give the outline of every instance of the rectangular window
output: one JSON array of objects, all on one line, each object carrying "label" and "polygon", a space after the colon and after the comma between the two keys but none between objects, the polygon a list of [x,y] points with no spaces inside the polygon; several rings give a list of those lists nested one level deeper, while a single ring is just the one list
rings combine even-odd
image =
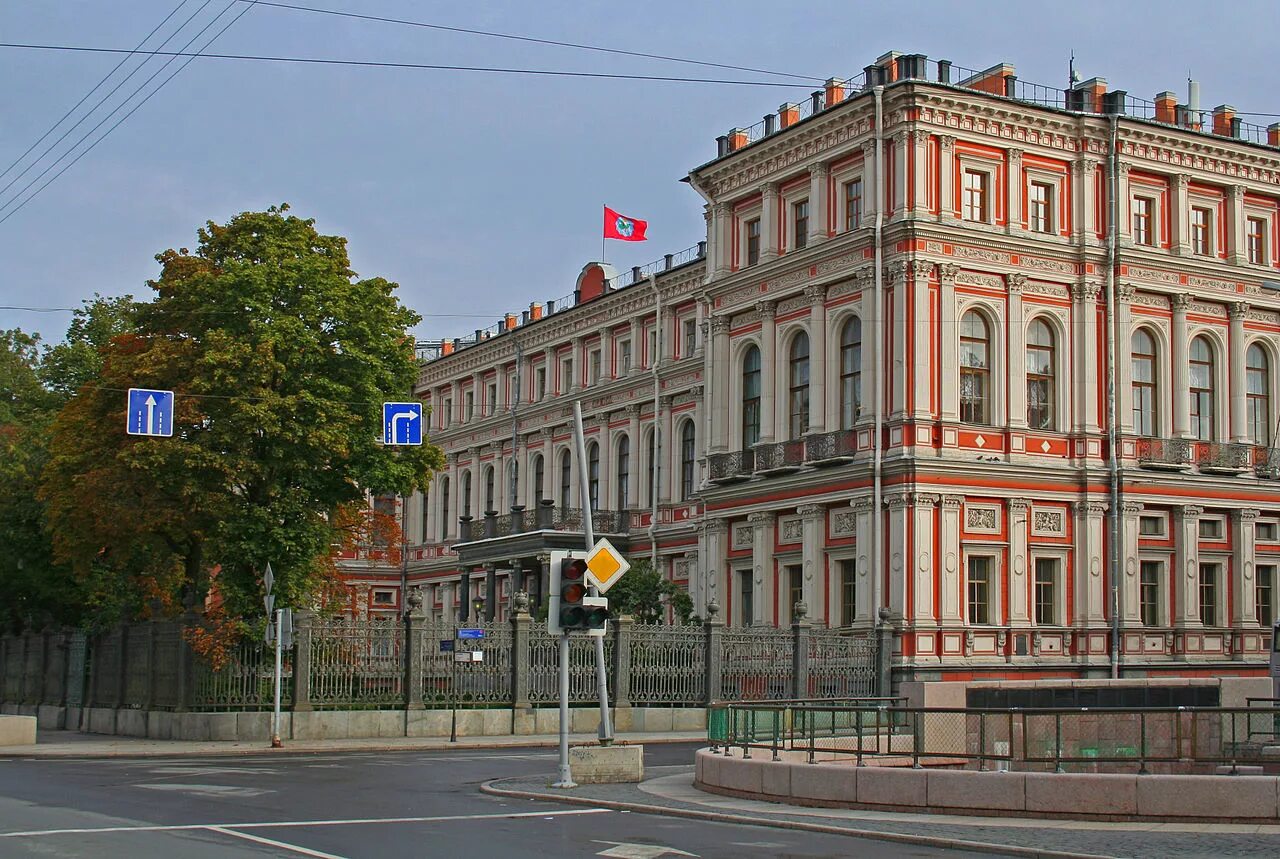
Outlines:
[{"label": "rectangular window", "polygon": [[539,402],[545,398],[547,390],[547,367],[539,367],[536,371],[536,398]]},{"label": "rectangular window", "polygon": [[965,169],[964,176],[962,209],[964,221],[989,222],[988,205],[989,176],[986,172],[975,170]]},{"label": "rectangular window", "polygon": [[564,358],[561,363],[561,376],[559,389],[562,393],[576,386],[576,380],[573,375],[573,358]]},{"label": "rectangular window", "polygon": [[1039,625],[1053,625],[1058,623],[1057,601],[1058,585],[1057,587],[1059,560],[1055,558],[1036,558],[1034,569],[1034,589],[1035,623]]},{"label": "rectangular window", "polygon": [[652,367],[656,365],[658,356],[657,333],[656,327],[649,329],[648,336],[648,351],[649,361],[648,366]]},{"label": "rectangular window", "polygon": [[804,249],[807,245],[807,236],[809,229],[809,205],[807,199],[793,204],[792,208],[793,218],[793,245],[795,249]]},{"label": "rectangular window", "polygon": [[1255,589],[1255,614],[1257,622],[1266,629],[1273,625],[1275,616],[1274,607],[1274,586],[1277,567],[1269,565],[1261,565],[1257,567]]},{"label": "rectangular window", "polygon": [[1161,563],[1154,561],[1142,561],[1140,565],[1140,605],[1141,619],[1144,626],[1155,627],[1160,625],[1160,589]]},{"label": "rectangular window", "polygon": [[1211,213],[1208,208],[1200,207],[1193,207],[1191,211],[1191,237],[1193,254],[1202,255],[1210,255],[1212,251],[1211,234]]},{"label": "rectangular window", "polygon": [[796,604],[803,601],[803,586],[802,567],[798,565],[790,565],[786,567],[788,590],[788,602],[785,613],[794,623],[795,619],[794,608]]},{"label": "rectangular window", "polygon": [[748,627],[752,625],[753,612],[753,582],[752,573],[750,569],[738,571],[740,603],[739,616],[741,626]]},{"label": "rectangular window", "polygon": [[385,590],[378,590],[373,592],[373,605],[381,607],[386,607],[393,606],[395,602],[394,596],[394,592]]},{"label": "rectangular window", "polygon": [[1029,224],[1031,231],[1042,233],[1052,233],[1052,215],[1054,188],[1051,184],[1040,182],[1031,182],[1028,190]]},{"label": "rectangular window", "polygon": [[855,622],[857,617],[857,589],[856,562],[853,558],[839,561],[840,577],[840,616],[842,625],[849,626]]},{"label": "rectangular window", "polygon": [[1134,197],[1132,203],[1133,231],[1133,241],[1137,244],[1150,246],[1154,244],[1154,233],[1153,226],[1155,200],[1151,198],[1145,197]]},{"label": "rectangular window", "polygon": [[1199,617],[1202,624],[1208,627],[1216,626],[1218,621],[1218,595],[1217,591],[1218,565],[1202,563],[1199,567],[1199,582],[1198,586],[1199,606]]},{"label": "rectangular window", "polygon": [[498,387],[496,382],[487,383],[486,390],[486,405],[485,412],[486,416],[491,416],[497,413],[497,393]]},{"label": "rectangular window", "polygon": [[602,355],[601,351],[597,349],[590,352],[590,383],[594,385],[600,383],[602,376]]},{"label": "rectangular window", "polygon": [[474,392],[468,391],[465,396],[465,419],[469,421],[475,417],[475,397]]},{"label": "rectangular window", "polygon": [[760,248],[761,228],[760,218],[749,220],[745,225],[746,239],[746,264],[750,266],[759,263]]},{"label": "rectangular window", "polygon": [[845,230],[857,230],[861,225],[863,209],[863,180],[859,177],[844,184],[845,218]]},{"label": "rectangular window", "polygon": [[622,374],[629,373],[632,367],[632,345],[630,339],[619,343],[619,367]]},{"label": "rectangular window", "polygon": [[1200,538],[1205,539],[1219,540],[1223,538],[1223,520],[1218,518],[1203,518],[1198,521],[1198,534]]},{"label": "rectangular window", "polygon": [[992,557],[986,556],[970,556],[967,561],[968,622],[972,625],[991,624],[991,610],[990,606]]},{"label": "rectangular window", "polygon": [[1255,524],[1255,540],[1258,542],[1273,543],[1280,540],[1280,523],[1273,521],[1260,521]]},{"label": "rectangular window", "polygon": [[1250,264],[1257,265],[1267,265],[1266,255],[1265,222],[1263,218],[1249,217],[1246,224],[1246,237],[1247,259]]},{"label": "rectangular window", "polygon": [[683,350],[682,357],[687,358],[692,356],[696,352],[697,338],[697,320],[692,318],[684,320],[683,325]]},{"label": "rectangular window", "polygon": [[1163,537],[1166,535],[1165,528],[1165,518],[1161,516],[1154,516],[1144,515],[1139,517],[1139,535],[1150,537]]},{"label": "rectangular window", "polygon": [[442,424],[443,428],[447,428],[451,426],[452,420],[452,412],[453,402],[451,398],[444,399],[444,405],[442,419]]}]

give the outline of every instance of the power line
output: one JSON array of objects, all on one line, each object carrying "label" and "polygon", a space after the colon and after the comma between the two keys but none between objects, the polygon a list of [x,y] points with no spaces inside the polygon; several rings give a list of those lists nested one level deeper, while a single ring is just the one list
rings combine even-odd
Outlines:
[{"label": "power line", "polygon": [[63,122],[69,117],[91,96],[127,62],[130,58],[186,4],[187,0],[180,0],[179,4],[151,31],[140,41],[134,51],[124,57],[75,104],[60,118],[52,125],[25,151],[11,164],[0,173],[0,178],[4,177],[53,132]]},{"label": "power line", "polygon": [[619,55],[733,70],[822,82],[824,78],[680,57],[625,50],[593,45],[445,25],[426,22],[355,13],[265,0],[258,0],[257,5],[299,11],[458,33],[496,38]]},{"label": "power line", "polygon": [[[161,56],[285,63],[444,71],[475,72],[539,76],[712,84],[773,88],[780,87],[809,89],[809,85],[777,81],[754,81],[731,79],[537,69],[514,67],[467,66],[460,65],[419,63],[262,55],[226,54],[157,50],[141,52]],[[127,49],[101,48],[77,46],[16,43],[0,43],[0,48],[10,48],[69,52],[120,53]]]},{"label": "power line", "polygon": [[[47,307],[8,305],[0,305],[0,310],[42,313],[77,312],[87,309],[83,307]],[[205,315],[220,314],[243,315],[247,311],[235,310],[217,310],[201,309],[186,311],[180,311],[155,307],[146,302],[141,302],[140,306],[146,307],[148,313],[163,312],[183,312],[192,315]],[[502,313],[479,314],[475,313],[430,313],[423,316],[424,321],[434,318],[483,318],[487,319],[501,317]]]},{"label": "power line", "polygon": [[[127,97],[124,102],[109,114],[58,159],[64,158],[100,127],[170,65],[177,56],[188,56],[187,61],[183,63],[116,122],[72,160],[0,219],[0,224],[4,223],[99,144],[182,71],[198,56],[250,10],[258,0],[251,0],[250,4],[244,8],[193,54],[189,53],[170,52],[171,58]],[[231,0],[225,8],[184,45],[184,51],[225,14],[238,0]],[[0,206],[0,211],[12,205],[15,200],[41,177],[37,177],[4,206]],[[40,174],[42,176],[59,163],[56,161]],[[159,52],[140,52],[151,55],[165,55]]]}]

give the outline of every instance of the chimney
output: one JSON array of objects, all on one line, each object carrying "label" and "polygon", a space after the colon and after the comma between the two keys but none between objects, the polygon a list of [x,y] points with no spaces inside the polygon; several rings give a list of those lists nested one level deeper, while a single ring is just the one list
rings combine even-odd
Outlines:
[{"label": "chimney", "polygon": [[722,157],[728,154],[728,137],[724,135],[716,137],[717,149],[717,157]]},{"label": "chimney", "polygon": [[1212,131],[1214,135],[1229,137],[1233,136],[1233,125],[1232,121],[1235,117],[1235,107],[1223,104],[1213,108],[1212,121]]},{"label": "chimney", "polygon": [[451,354],[454,352],[455,346],[454,342],[447,340],[441,342],[441,355],[446,356]]},{"label": "chimney", "polygon": [[[706,240],[700,240],[698,243],[698,251],[697,255],[699,259],[705,258],[706,254],[706,248],[707,244]],[[1277,128],[1274,125],[1273,128]]]},{"label": "chimney", "polygon": [[781,128],[785,129],[799,121],[799,109],[797,103],[785,103],[779,106],[778,115]]},{"label": "chimney", "polygon": [[1110,115],[1124,115],[1126,111],[1127,91],[1122,90],[1118,90],[1103,94],[1102,98],[1103,104],[1103,113]]},{"label": "chimney", "polygon": [[952,61],[948,60],[938,60],[938,83],[949,84],[951,81]]},{"label": "chimney", "polygon": [[643,279],[640,266],[633,266],[631,270],[632,278],[632,283],[640,283]]},{"label": "chimney", "polygon": [[1155,121],[1171,125],[1177,124],[1177,108],[1176,95],[1171,91],[1164,91],[1155,95]]},{"label": "chimney", "polygon": [[896,51],[891,51],[884,54],[877,59],[876,63],[883,71],[884,76],[882,82],[887,83],[891,83],[900,79],[901,75],[901,70],[898,63],[901,53]]},{"label": "chimney", "polygon": [[825,103],[827,107],[831,107],[843,101],[845,97],[845,81],[833,77],[826,80],[825,85]]},{"label": "chimney", "polygon": [[554,314],[555,310],[555,300],[548,300],[546,303],[546,314],[549,315]]},{"label": "chimney", "polygon": [[728,140],[728,148],[730,152],[735,151],[744,147],[748,144],[749,140],[747,131],[742,128],[733,128],[727,136]]},{"label": "chimney", "polygon": [[922,54],[908,54],[897,58],[898,79],[927,79],[927,56]]},{"label": "chimney", "polygon": [[1267,142],[1270,147],[1280,148],[1280,123],[1274,123],[1267,127]]},{"label": "chimney", "polygon": [[764,127],[764,132],[766,136],[770,135],[776,132],[777,128],[777,116],[771,113],[766,115],[763,117]]},{"label": "chimney", "polygon": [[530,319],[535,321],[541,319],[543,315],[543,308],[541,304],[536,302],[530,303],[529,313]]},{"label": "chimney", "polygon": [[811,114],[815,114],[823,109],[823,91],[815,91],[811,95]]},{"label": "chimney", "polygon": [[517,316],[513,313],[507,313],[504,317],[504,325],[506,330],[513,330],[517,325]]},{"label": "chimney", "polygon": [[523,310],[521,314],[521,325],[527,325],[530,320],[530,310]]},{"label": "chimney", "polygon": [[674,255],[669,253],[664,255],[664,270],[669,270],[672,268]]},{"label": "chimney", "polygon": [[958,85],[962,87],[988,93],[994,95],[1003,96],[1007,94],[1005,79],[1016,75],[1015,67],[1009,64],[1001,63],[974,74],[960,81]]},{"label": "chimney", "polygon": [[1104,113],[1103,98],[1107,91],[1107,83],[1105,78],[1096,77],[1076,84],[1067,92],[1067,106],[1069,110],[1087,113]]}]

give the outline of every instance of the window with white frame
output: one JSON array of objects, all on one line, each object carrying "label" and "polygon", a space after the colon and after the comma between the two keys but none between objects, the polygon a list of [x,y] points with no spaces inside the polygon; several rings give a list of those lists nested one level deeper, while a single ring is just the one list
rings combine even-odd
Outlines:
[{"label": "window with white frame", "polygon": [[966,561],[966,580],[967,616],[969,625],[986,625],[995,622],[995,608],[992,601],[996,592],[994,580],[994,557],[987,555],[969,555]]},{"label": "window with white frame", "polygon": [[1273,543],[1280,542],[1280,523],[1275,520],[1258,520],[1255,524],[1255,541],[1262,543]]},{"label": "window with white frame", "polygon": [[1060,612],[1062,559],[1056,557],[1037,557],[1034,561],[1033,576],[1034,620],[1037,625],[1061,625],[1062,612]]},{"label": "window with white frame", "polygon": [[861,175],[845,182],[843,186],[844,214],[844,229],[848,231],[857,229],[861,226],[864,208],[863,195],[863,184]]},{"label": "window with white frame", "polygon": [[1132,200],[1132,223],[1133,241],[1140,245],[1153,246],[1155,242],[1155,225],[1154,221],[1156,201],[1153,197],[1135,195]]},{"label": "window with white frame", "polygon": [[1192,340],[1189,359],[1190,367],[1189,384],[1191,429],[1195,438],[1204,441],[1213,441],[1216,435],[1215,416],[1215,366],[1213,350],[1206,336],[1198,336]]},{"label": "window with white frame", "polygon": [[1140,613],[1142,625],[1150,627],[1156,627],[1161,625],[1162,610],[1162,592],[1163,565],[1160,561],[1142,560],[1140,564],[1140,580],[1139,585]]},{"label": "window with white frame", "polygon": [[485,416],[494,416],[497,412],[497,405],[498,387],[495,380],[486,384],[486,399]]},{"label": "window with white frame", "polygon": [[631,341],[628,339],[619,342],[618,347],[618,362],[620,374],[628,374],[632,368],[633,362]]},{"label": "window with white frame", "polygon": [[680,472],[681,500],[691,500],[696,489],[695,476],[696,459],[695,424],[693,420],[688,420],[682,425],[680,443]]},{"label": "window with white frame", "polygon": [[737,570],[735,574],[738,581],[738,593],[739,597],[738,612],[738,621],[740,626],[747,627],[751,626],[754,612],[753,601],[754,591],[753,586],[752,569]]},{"label": "window with white frame", "polygon": [[1217,626],[1219,622],[1219,610],[1220,590],[1219,586],[1221,565],[1216,563],[1201,563],[1199,567],[1198,588],[1198,605],[1200,622],[1207,627]]},{"label": "window with white frame", "polygon": [[465,395],[465,420],[470,421],[475,418],[475,396],[474,391],[467,391]]},{"label": "window with white frame", "polygon": [[1139,517],[1139,537],[1164,538],[1167,536],[1167,517],[1161,514],[1144,514]]},{"label": "window with white frame", "polygon": [[372,603],[375,608],[387,608],[394,607],[395,603],[395,592],[391,590],[383,590],[379,589],[372,592]]},{"label": "window with white frame", "polygon": [[1266,220],[1260,217],[1249,217],[1246,221],[1246,243],[1247,259],[1250,264],[1257,265],[1267,265]]},{"label": "window with white frame", "polygon": [[962,423],[987,424],[991,421],[990,397],[991,347],[989,328],[985,317],[977,311],[970,310],[962,317],[960,329],[960,416]]},{"label": "window with white frame", "polygon": [[547,369],[544,365],[537,368],[535,375],[536,382],[535,393],[536,401],[541,401],[546,397],[547,389]]},{"label": "window with white frame", "polygon": [[1196,206],[1191,208],[1191,240],[1193,254],[1207,256],[1212,254],[1212,211],[1207,207]]},{"label": "window with white frame", "polygon": [[1220,516],[1209,516],[1207,517],[1201,517],[1198,521],[1198,535],[1201,539],[1212,540],[1220,540],[1224,538],[1225,528],[1225,519]]},{"label": "window with white frame", "polygon": [[802,438],[809,428],[809,374],[810,364],[809,339],[807,333],[801,331],[792,339],[789,356],[789,438],[795,440]]},{"label": "window with white frame", "polygon": [[561,393],[567,392],[570,388],[576,387],[576,380],[574,377],[574,364],[572,356],[561,359],[561,375],[559,389]]},{"label": "window with white frame", "polygon": [[1028,326],[1026,362],[1027,414],[1028,426],[1032,429],[1050,429],[1054,421],[1054,401],[1056,396],[1054,380],[1055,348],[1053,331],[1043,318],[1037,318]]},{"label": "window with white frame", "polygon": [[1052,233],[1054,229],[1054,208],[1055,186],[1051,183],[1039,181],[1031,181],[1028,187],[1028,223],[1031,231],[1041,233]]},{"label": "window with white frame", "polygon": [[1270,564],[1257,566],[1255,584],[1255,617],[1259,625],[1265,628],[1269,628],[1273,625],[1276,616],[1275,605],[1276,594],[1275,590],[1277,566]]},{"label": "window with white frame", "polygon": [[743,449],[749,449],[759,441],[761,422],[761,351],[755,344],[749,346],[743,358],[742,377],[742,395],[741,428]]},{"label": "window with white frame", "polygon": [[990,209],[990,196],[991,174],[985,170],[965,168],[963,172],[962,203],[962,216],[964,220],[975,222],[987,223],[991,222]]},{"label": "window with white frame", "polygon": [[442,428],[448,428],[452,425],[453,417],[452,413],[453,409],[453,402],[452,398],[446,398],[443,402],[443,407],[441,419]]},{"label": "window with white frame", "polygon": [[1246,354],[1246,385],[1247,407],[1246,419],[1249,437],[1255,445],[1268,446],[1270,437],[1269,394],[1270,389],[1268,356],[1264,348],[1258,343],[1253,343],[1248,348]]},{"label": "window with white frame", "polygon": [[590,351],[589,360],[589,372],[590,384],[594,385],[600,383],[602,376],[602,352],[598,349]]},{"label": "window with white frame", "polygon": [[616,510],[628,510],[628,504],[630,473],[630,437],[622,434],[618,441],[616,451]]},{"label": "window with white frame", "polygon": [[842,325],[840,341],[840,387],[841,409],[841,428],[850,430],[861,415],[861,371],[862,329],[860,317],[852,316]]},{"label": "window with white frame", "polygon": [[855,559],[849,558],[838,561],[840,581],[840,624],[844,626],[851,626],[857,620],[857,572]]},{"label": "window with white frame", "polygon": [[1132,374],[1131,391],[1132,396],[1133,426],[1135,434],[1145,437],[1153,437],[1157,434],[1158,420],[1158,382],[1157,357],[1155,340],[1146,328],[1138,328],[1131,337]]},{"label": "window with white frame", "polygon": [[757,217],[749,220],[744,224],[745,240],[745,251],[746,265],[750,266],[755,265],[759,262],[760,255],[761,229],[761,220]]},{"label": "window with white frame", "polygon": [[682,321],[683,335],[683,344],[682,357],[687,358],[693,356],[696,350],[697,342],[697,322],[695,318],[688,318]]},{"label": "window with white frame", "polygon": [[809,201],[805,199],[792,203],[791,207],[792,247],[798,250],[806,247],[809,228]]}]

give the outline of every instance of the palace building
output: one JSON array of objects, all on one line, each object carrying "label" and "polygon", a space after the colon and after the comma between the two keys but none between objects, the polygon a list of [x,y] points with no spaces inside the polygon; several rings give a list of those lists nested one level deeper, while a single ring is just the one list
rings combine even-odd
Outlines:
[{"label": "palace building", "polygon": [[[927,679],[1235,674],[1263,671],[1280,588],[1280,462],[1275,439],[1280,409],[1280,125],[1252,127],[1225,104],[1205,113],[1165,92],[1146,102],[1093,78],[1060,90],[1019,81],[1011,64],[973,71],[920,55],[889,53],[861,72],[717,139],[716,156],[686,177],[706,206],[706,241],[629,273],[591,262],[567,298],[533,305],[470,337],[424,345],[417,395],[431,408],[431,436],[449,463],[427,492],[401,507],[409,550],[403,581],[425,587],[427,609],[437,615],[506,617],[515,590],[545,597],[545,551],[582,546],[583,516],[633,557],[655,557],[663,574],[689,588],[699,616],[731,625],[890,626],[895,677]],[[402,572],[354,555],[342,563],[375,610],[399,608]],[[588,499],[572,455],[574,398],[585,413]]]}]

